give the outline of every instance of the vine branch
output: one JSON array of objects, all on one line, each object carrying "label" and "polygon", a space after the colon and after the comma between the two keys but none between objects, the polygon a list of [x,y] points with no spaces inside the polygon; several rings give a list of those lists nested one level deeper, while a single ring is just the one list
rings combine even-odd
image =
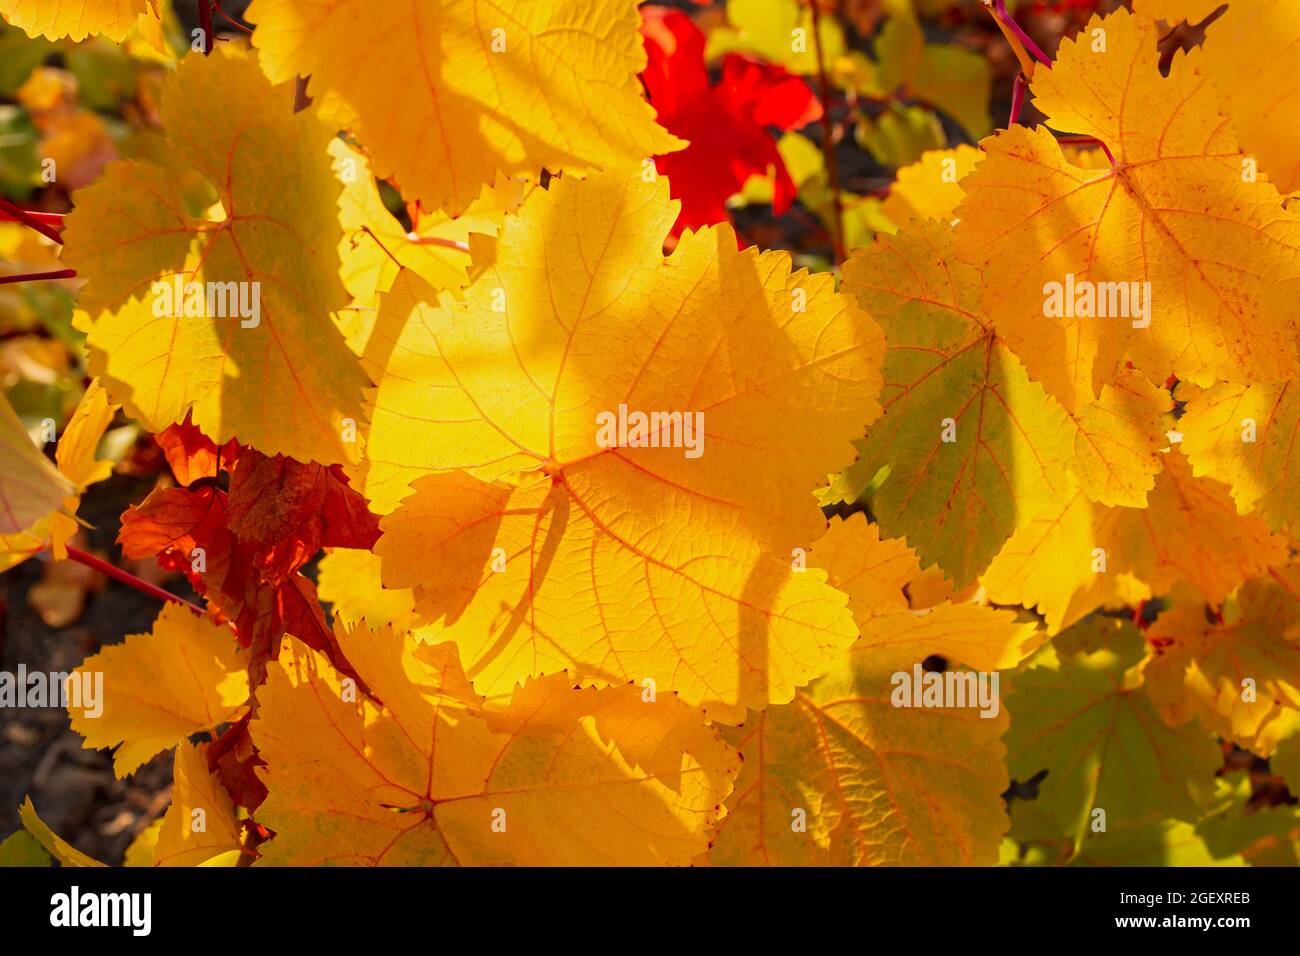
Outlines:
[{"label": "vine branch", "polygon": [[77,275],[76,270],[68,268],[60,270],[36,273],[27,273],[8,276],[0,276],[0,285],[16,283],[27,281],[34,281],[73,278]]},{"label": "vine branch", "polygon": [[[5,198],[0,197],[0,212],[4,221],[19,222],[38,232],[58,244],[62,245],[63,241],[58,231],[52,225],[42,220],[54,215],[37,213],[23,209]],[[59,222],[61,222],[63,217],[59,216]]]},{"label": "vine branch", "polygon": [[142,593],[155,598],[180,604],[200,616],[206,615],[204,609],[164,589],[146,581],[93,555],[68,545],[66,549],[69,558],[75,561],[129,586]]},{"label": "vine branch", "polygon": [[842,264],[846,256],[844,230],[843,207],[837,157],[834,150],[833,127],[830,115],[831,91],[827,75],[820,28],[821,19],[820,0],[810,0],[819,85],[819,95],[822,107],[821,124],[823,153],[828,175],[828,182],[832,198],[834,225],[832,232],[833,257],[836,265]]}]

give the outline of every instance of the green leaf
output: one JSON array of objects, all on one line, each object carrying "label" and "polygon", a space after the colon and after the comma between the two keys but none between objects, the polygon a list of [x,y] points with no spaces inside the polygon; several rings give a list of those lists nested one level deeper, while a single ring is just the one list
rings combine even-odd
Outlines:
[{"label": "green leaf", "polygon": [[872,510],[886,535],[905,536],[927,564],[938,563],[959,588],[975,578],[1013,532],[1053,502],[1066,485],[1072,428],[1062,408],[1029,378],[1017,358],[1002,345],[978,309],[981,289],[978,270],[951,260],[951,229],[943,222],[928,222],[855,253],[844,267],[844,290],[856,295],[886,331],[885,385],[881,397],[886,413],[857,444],[859,458],[834,485],[844,500],[855,500],[887,465],[890,473],[871,499]]},{"label": "green leaf", "polygon": [[915,162],[927,151],[946,148],[947,141],[938,117],[931,111],[919,106],[899,106],[895,104],[876,120],[862,119],[855,128],[855,137],[859,146],[869,151],[881,164],[892,167],[902,167]]},{"label": "green leaf", "polygon": [[24,830],[18,830],[0,843],[0,867],[48,867],[52,865],[52,858],[34,837]]},{"label": "green leaf", "polygon": [[[1050,645],[1039,652],[1026,669],[1007,678],[1012,688],[1005,702],[1012,722],[1006,738],[1011,779],[1023,783],[1046,771],[1037,783],[1035,799],[1011,801],[1012,835],[1021,840],[1071,839],[1079,846],[1103,820],[1095,811],[1103,809],[1107,834],[1119,828],[1158,823],[1168,819],[1195,823],[1213,803],[1215,772],[1221,763],[1221,752],[1213,736],[1194,723],[1171,729],[1163,723],[1140,683],[1144,641],[1130,621],[1108,621],[1109,638],[1104,649],[1071,653],[1073,640],[1067,631],[1063,649]],[[1086,623],[1091,641],[1096,628]]]}]

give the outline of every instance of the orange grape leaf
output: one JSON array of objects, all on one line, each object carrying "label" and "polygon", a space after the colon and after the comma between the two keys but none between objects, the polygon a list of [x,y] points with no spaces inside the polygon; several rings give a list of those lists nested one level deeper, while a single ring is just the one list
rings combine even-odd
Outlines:
[{"label": "orange grape leaf", "polygon": [[277,835],[260,849],[263,864],[474,865],[685,865],[705,849],[739,765],[738,757],[703,720],[702,714],[668,694],[649,701],[637,685],[575,691],[565,674],[533,680],[516,689],[510,702],[490,706],[474,692],[460,667],[455,645],[420,646],[386,628],[375,631],[360,626],[338,631],[338,642],[361,678],[383,705],[357,691],[355,682],[341,679],[325,659],[293,639],[286,640],[261,692],[252,735],[267,766],[259,771],[270,792],[256,816]]},{"label": "orange grape leaf", "polygon": [[1277,531],[1300,518],[1300,497],[1296,493],[1296,476],[1300,471],[1300,443],[1296,439],[1300,426],[1300,385],[1292,381],[1278,385],[1221,383],[1190,397],[1178,426],[1183,435],[1182,447],[1197,476],[1207,475],[1229,485],[1239,513],[1256,513]]},{"label": "orange grape leaf", "polygon": [[[105,647],[74,671],[69,684],[83,686],[82,700],[76,700],[70,688],[68,709],[73,729],[83,736],[86,748],[118,747],[114,754],[114,774],[123,779],[152,757],[189,736],[236,718],[248,700],[249,688],[244,658],[240,655],[232,631],[170,603],[158,616],[151,633],[128,635],[124,643]],[[83,690],[88,685],[93,688],[89,695]]]},{"label": "orange grape leaf", "polygon": [[[147,161],[114,163],[96,183],[77,192],[77,207],[67,220],[65,260],[87,280],[79,300],[88,334],[91,372],[99,375],[110,395],[151,430],[158,431],[192,413],[193,424],[220,445],[235,437],[264,451],[329,464],[357,457],[357,444],[345,438],[347,423],[361,423],[361,390],[368,382],[329,316],[349,301],[339,276],[337,201],[341,185],[331,176],[327,146],[332,135],[311,110],[292,113],[292,88],[271,88],[250,56],[222,46],[211,57],[188,57],[164,83],[161,113],[176,155],[215,187],[221,201],[210,211],[187,209],[176,176]],[[277,158],[276,173],[267,164],[268,155]]]},{"label": "orange grape leaf", "polygon": [[305,5],[289,0],[254,0],[246,14],[256,26],[252,39],[268,77],[278,83],[309,75],[312,94],[328,92],[343,101],[381,179],[396,178],[406,198],[458,215],[501,173],[535,175],[539,167],[575,173],[641,164],[642,159],[680,149],[685,145],[656,124],[637,76],[647,64],[635,5],[627,0],[578,0],[500,5],[474,0],[442,0],[428,10],[399,0],[333,0]]},{"label": "orange grape leaf", "polygon": [[1076,39],[1063,40],[1052,70],[1037,70],[1031,88],[1052,129],[1100,138],[1118,163],[1114,169],[1087,170],[1070,166],[1048,128],[1012,128],[982,143],[987,156],[961,184],[967,195],[958,210],[958,254],[984,270],[985,300],[996,328],[1025,361],[1031,375],[1074,412],[1091,401],[1127,355],[1155,381],[1172,374],[1203,387],[1218,379],[1273,382],[1298,374],[1300,333],[1293,304],[1300,281],[1300,215],[1285,211],[1275,185],[1244,179],[1241,152],[1219,110],[1213,86],[1188,57],[1176,56],[1167,78],[1158,72],[1157,25],[1121,10],[1090,22]]},{"label": "orange grape leaf", "polygon": [[241,827],[232,800],[208,765],[207,745],[196,745],[184,740],[178,745],[175,757],[171,803],[163,819],[152,854],[152,866],[234,866],[242,852]]},{"label": "orange grape leaf", "polygon": [[156,0],[0,0],[0,16],[32,37],[43,36],[53,41],[66,37],[78,41],[100,34],[120,43],[139,22],[147,20],[158,21],[160,15]]},{"label": "orange grape leaf", "polygon": [[884,415],[857,444],[860,459],[847,470],[836,487],[847,501],[857,498],[882,468],[889,467],[888,477],[872,495],[872,510],[885,533],[904,536],[926,564],[937,563],[960,587],[976,577],[1010,535],[1058,496],[1068,480],[1066,468],[1073,428],[1060,406],[1027,376],[1017,357],[1007,349],[979,310],[980,280],[977,270],[952,258],[952,233],[946,223],[930,221],[853,253],[844,269],[844,290],[854,293],[886,330]]},{"label": "orange grape leaf", "polygon": [[1300,600],[1282,584],[1269,578],[1247,581],[1222,613],[1223,621],[1208,621],[1203,605],[1181,603],[1161,614],[1147,631],[1147,639],[1157,650],[1145,671],[1149,693],[1168,724],[1179,725],[1197,716],[1207,729],[1261,756],[1268,756],[1280,737],[1290,729],[1300,705]]},{"label": "orange grape leaf", "polygon": [[580,682],[615,683],[649,678],[718,716],[742,717],[744,707],[785,700],[856,636],[842,596],[826,586],[821,571],[793,572],[792,551],[818,538],[826,525],[812,492],[851,455],[850,441],[876,413],[882,339],[877,325],[825,276],[791,271],[785,253],[739,250],[728,225],[684,236],[668,259],[660,249],[677,211],[664,182],[648,184],[635,175],[564,179],[530,197],[497,238],[497,258],[456,301],[445,296],[435,306],[429,286],[404,272],[386,298],[367,358],[377,375],[364,492],[384,518],[379,545],[386,587],[412,588],[428,619],[446,613],[444,638],[457,641],[479,692],[505,693],[527,676],[567,669]]},{"label": "orange grape leaf", "polygon": [[1142,508],[1161,468],[1160,450],[1168,445],[1165,417],[1173,408],[1173,398],[1168,392],[1153,385],[1139,372],[1125,368],[1114,382],[1103,386],[1100,399],[1084,405],[1076,418],[1075,452],[1072,464],[1073,473],[1089,498],[1103,504]]},{"label": "orange grape leaf", "polygon": [[186,487],[203,478],[215,478],[222,468],[229,468],[238,459],[239,447],[237,442],[231,441],[219,447],[192,423],[191,417],[188,413],[185,420],[179,423],[174,423],[155,435],[154,439],[162,450],[177,482]]}]

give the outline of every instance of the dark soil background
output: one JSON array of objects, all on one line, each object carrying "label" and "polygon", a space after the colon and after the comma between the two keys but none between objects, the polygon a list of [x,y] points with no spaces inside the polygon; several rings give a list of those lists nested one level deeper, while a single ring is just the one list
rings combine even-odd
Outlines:
[{"label": "dark soil background", "polygon": [[[123,782],[114,777],[110,752],[83,749],[82,737],[71,730],[68,714],[61,708],[0,708],[0,839],[22,827],[17,810],[29,795],[44,822],[78,849],[106,863],[119,865],[132,838],[164,812],[170,798],[172,752],[164,752]],[[29,603],[30,590],[41,581],[49,561],[39,555],[0,576],[0,670],[14,673],[21,662],[29,672],[70,671],[103,646],[121,642],[127,634],[149,632],[161,603],[123,584],[95,576],[94,588],[87,592],[85,608],[77,620],[63,628],[48,627]],[[121,512],[140,500],[154,487],[155,478],[117,474],[90,488],[82,500],[78,516],[91,525],[77,545],[121,566],[128,566],[115,543]],[[184,576],[174,576],[162,585],[189,599],[193,597]]]}]

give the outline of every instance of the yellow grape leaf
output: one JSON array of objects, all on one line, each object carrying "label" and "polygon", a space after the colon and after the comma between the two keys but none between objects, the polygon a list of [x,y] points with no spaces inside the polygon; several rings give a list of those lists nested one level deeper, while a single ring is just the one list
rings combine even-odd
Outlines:
[{"label": "yellow grape leaf", "polygon": [[914,681],[938,654],[954,676],[956,660],[987,671],[1014,666],[1031,649],[1036,625],[1016,622],[1013,612],[946,603],[923,613],[911,612],[902,588],[920,573],[914,554],[898,539],[883,540],[861,514],[835,521],[811,550],[810,563],[828,570],[828,582],[847,593],[863,637],[792,703],[751,714],[752,726],[728,732],[747,758],[709,863],[720,865],[975,865],[992,863],[1007,823],[998,798],[1007,785],[999,736],[1007,729],[994,677],[987,676],[986,695],[946,701],[955,709],[900,710],[907,698],[898,696],[904,681]]},{"label": "yellow grape leaf", "polygon": [[96,459],[96,450],[118,406],[109,403],[104,389],[97,380],[92,380],[78,404],[56,447],[56,462],[61,473],[80,490],[105,479],[112,473],[112,461]]},{"label": "yellow grape leaf", "polygon": [[342,440],[344,421],[361,422],[361,391],[368,381],[329,316],[349,302],[338,273],[339,222],[336,216],[340,184],[332,176],[326,149],[332,135],[311,110],[292,113],[292,87],[271,88],[250,56],[223,45],[210,57],[188,57],[163,84],[162,118],[175,152],[215,188],[221,199],[208,216],[187,208],[178,179],[151,162],[129,161],[113,164],[96,183],[77,192],[77,207],[67,220],[65,259],[88,282],[80,294],[93,374],[99,375],[111,397],[153,432],[182,419],[192,408],[194,424],[220,444],[234,437],[261,450],[329,464],[355,457],[357,445]]},{"label": "yellow grape leaf", "polygon": [[877,616],[907,612],[909,608],[908,594],[903,590],[922,573],[915,552],[901,539],[880,539],[878,525],[868,523],[864,514],[856,513],[846,519],[832,518],[825,534],[814,544],[813,565],[826,571],[830,583],[848,596],[850,607],[860,628]]},{"label": "yellow grape leaf", "polygon": [[153,0],[0,0],[0,16],[32,37],[43,36],[53,41],[66,37],[78,41],[100,33],[115,42],[121,42],[138,22],[150,20],[157,21],[159,16],[157,5]]},{"label": "yellow grape leaf", "polygon": [[21,822],[28,832],[37,839],[47,852],[64,867],[104,867],[103,863],[78,850],[53,832],[39,817],[30,797],[26,796],[18,811]]},{"label": "yellow grape leaf", "polygon": [[[1126,354],[1155,381],[1172,374],[1203,387],[1218,379],[1271,382],[1295,375],[1300,368],[1295,300],[1300,282],[1300,215],[1283,210],[1277,188],[1266,181],[1243,182],[1241,156],[1229,125],[1222,120],[1212,84],[1187,57],[1175,57],[1167,79],[1159,74],[1156,25],[1120,10],[1103,19],[1095,17],[1076,39],[1063,40],[1052,70],[1037,70],[1031,87],[1052,129],[1096,137],[1108,144],[1118,166],[1096,171],[1072,167],[1048,128],[1004,130],[982,144],[987,156],[962,185],[967,195],[958,210],[958,255],[985,270],[985,300],[997,329],[1024,360],[1031,375],[1074,412],[1098,396],[1101,384],[1112,381]],[[1104,32],[1105,44],[1091,40],[1095,29]]]},{"label": "yellow grape leaf", "polygon": [[463,214],[452,219],[443,212],[421,213],[416,233],[407,233],[385,206],[370,171],[368,159],[338,138],[330,142],[329,151],[334,158],[334,171],[344,185],[339,204],[339,218],[345,232],[339,246],[342,279],[353,300],[342,325],[350,346],[359,354],[363,352],[374,322],[379,294],[388,290],[400,266],[411,269],[439,290],[459,288],[467,283],[471,261],[467,243],[470,232],[495,236],[506,213],[516,210],[528,187],[521,181],[499,177],[493,186],[487,186]]},{"label": "yellow grape leaf", "polygon": [[153,856],[163,822],[162,817],[155,820],[137,833],[125,851],[124,860],[124,867],[149,867],[153,865]]},{"label": "yellow grape leaf", "polygon": [[727,733],[746,757],[709,862],[715,865],[993,865],[1007,820],[1000,796],[1008,786],[1001,736],[1008,726],[1004,709],[983,718],[978,707],[901,709],[892,705],[897,673],[911,678],[934,649],[911,633],[875,646],[856,645],[825,675],[797,693],[794,702],[751,714],[752,724]]},{"label": "yellow grape leaf", "polygon": [[[79,402],[56,446],[57,479],[69,492],[57,506],[20,531],[0,535],[0,570],[8,569],[48,547],[56,559],[67,558],[66,544],[80,528],[75,517],[81,494],[87,486],[108,477],[112,469],[112,462],[95,459],[95,451],[118,407],[110,404],[98,380],[92,380]],[[20,454],[15,456],[0,437],[0,455],[20,483],[24,481],[25,464]],[[6,520],[5,482],[0,481],[0,523]],[[7,403],[0,399],[0,436],[4,434]],[[32,451],[40,460],[39,468],[42,472],[49,461],[33,446]]]},{"label": "yellow grape leaf", "polygon": [[373,552],[347,548],[329,549],[319,563],[318,595],[321,601],[332,606],[332,613],[351,625],[363,620],[373,627],[390,624],[400,633],[409,632],[416,619],[414,593],[409,589],[383,588],[381,580],[381,558]]},{"label": "yellow grape leaf", "polygon": [[979,605],[944,603],[923,612],[910,612],[899,617],[877,618],[862,624],[862,635],[854,648],[865,650],[906,642],[928,648],[930,652],[984,671],[1012,668],[1031,653],[1041,641],[1034,621],[1018,622],[1013,610],[993,609]]},{"label": "yellow grape leaf", "polygon": [[978,148],[962,144],[954,148],[927,152],[917,162],[898,170],[896,180],[883,204],[883,213],[901,228],[914,219],[936,219],[951,220],[964,194],[959,183],[975,166],[984,155]]},{"label": "yellow grape leaf", "polygon": [[854,253],[844,267],[844,284],[886,329],[884,415],[858,444],[859,457],[838,486],[848,501],[862,492],[881,468],[889,467],[889,475],[872,497],[872,510],[884,533],[904,536],[926,564],[936,563],[960,586],[976,578],[1011,534],[1053,501],[1065,489],[1073,428],[1060,406],[1027,376],[1017,357],[1005,347],[979,309],[979,272],[951,257],[952,233],[946,223],[930,221]]},{"label": "yellow grape leaf", "polygon": [[[249,698],[246,666],[231,631],[170,602],[161,612],[150,634],[129,635],[122,644],[107,646],[76,669],[70,679],[68,708],[73,729],[84,736],[86,748],[116,747],[113,769],[119,778],[127,777],[153,756],[192,735],[237,718]],[[80,684],[83,700],[75,701],[74,690]]]},{"label": "yellow grape leaf", "polygon": [[904,97],[923,100],[950,116],[973,138],[981,138],[989,132],[992,124],[989,112],[992,78],[988,61],[978,53],[956,46],[926,43],[920,24],[910,12],[892,16],[874,38],[879,64],[878,80],[885,91],[899,90]]},{"label": "yellow grape leaf", "polygon": [[905,642],[928,648],[928,652],[950,657],[974,668],[989,670],[1013,667],[1033,649],[1036,627],[1033,622],[1016,622],[1014,612],[945,601],[916,614],[909,605],[910,585],[922,575],[915,554],[901,539],[879,539],[879,529],[859,513],[846,520],[832,519],[824,536],[813,545],[809,565],[826,570],[828,583],[846,594],[861,635],[854,648],[864,651]]},{"label": "yellow grape leaf", "polygon": [[1146,509],[1116,508],[1109,511],[1098,524],[1095,540],[1107,551],[1107,574],[1120,570],[1131,572],[1158,593],[1168,591],[1177,580],[1185,580],[1199,590],[1208,602],[1217,603],[1244,581],[1288,560],[1288,547],[1285,537],[1270,533],[1265,523],[1253,516],[1238,516],[1226,486],[1209,478],[1195,479],[1184,455],[1176,451],[1164,454],[1164,469],[1155,484]]},{"label": "yellow grape leaf", "polygon": [[198,745],[182,740],[177,747],[170,806],[163,818],[152,855],[152,866],[235,866],[242,852],[241,826],[231,799],[214,773],[210,772],[206,755],[207,745]]},{"label": "yellow grape leaf", "polygon": [[1183,435],[1182,447],[1196,475],[1207,475],[1230,486],[1238,512],[1259,514],[1275,531],[1300,518],[1300,497],[1296,493],[1296,476],[1300,471],[1300,443],[1296,439],[1300,426],[1300,385],[1292,381],[1278,385],[1221,383],[1191,396],[1178,426]]},{"label": "yellow grape leaf", "polygon": [[[807,137],[797,132],[785,132],[777,139],[777,150],[797,190],[802,194],[809,191],[815,191],[819,199],[822,192],[829,189],[829,179],[822,150]],[[732,202],[773,204],[775,192],[775,180],[770,175],[753,173],[746,181],[738,200],[733,196]]]},{"label": "yellow grape leaf", "polygon": [[1123,570],[1099,571],[1097,524],[1109,511],[1089,501],[1081,489],[1074,489],[1036,515],[1007,541],[980,578],[990,602],[1036,608],[1046,619],[1048,633],[1054,634],[1070,626],[1097,607],[1135,603],[1151,596],[1150,589]]},{"label": "yellow grape leaf", "polygon": [[1300,704],[1300,601],[1280,582],[1265,578],[1246,582],[1217,622],[1208,621],[1204,605],[1178,604],[1160,615],[1147,631],[1147,639],[1158,651],[1145,670],[1149,693],[1167,723],[1178,725],[1197,717],[1207,729],[1261,756],[1268,756],[1280,736],[1290,728]]},{"label": "yellow grape leaf", "polygon": [[706,60],[712,60],[730,52],[741,52],[783,66],[794,74],[813,75],[818,73],[818,38],[825,66],[828,71],[847,50],[842,28],[836,16],[821,16],[819,35],[814,35],[812,11],[809,6],[799,0],[727,0],[725,5],[728,27],[719,26],[709,30],[705,52]]},{"label": "yellow grape leaf", "polygon": [[1221,763],[1221,753],[1213,737],[1196,725],[1171,729],[1164,724],[1142,687],[1136,666],[1143,657],[1143,640],[1131,623],[1109,620],[1106,647],[1067,654],[1050,645],[1007,680],[1010,690],[1005,702],[1012,720],[1006,738],[1008,768],[1012,779],[1022,784],[1047,771],[1037,784],[1037,799],[1011,801],[1012,835],[1020,840],[1068,838],[1078,842],[1090,829],[1095,809],[1105,810],[1107,828],[1120,823],[1141,824],[1168,817],[1195,822],[1213,795],[1214,773]]},{"label": "yellow grape leaf", "polygon": [[1291,193],[1300,188],[1300,136],[1295,123],[1285,120],[1300,95],[1300,77],[1295,68],[1295,40],[1300,34],[1300,6],[1290,0],[1241,0],[1230,4],[1225,15],[1209,26],[1205,43],[1192,54],[1194,62],[1202,62],[1221,94],[1222,110],[1231,118],[1243,148],[1282,193]]},{"label": "yellow grape leaf", "polygon": [[[887,692],[875,699],[864,698],[850,679],[835,683],[833,674],[790,704],[772,707],[754,716],[754,726],[736,740],[744,752],[762,755],[762,761],[747,759],[709,862],[714,865],[833,866],[868,865],[991,865],[996,861],[999,838],[1007,825],[999,796],[1008,784],[999,736],[1006,718],[986,722],[977,715],[957,717],[942,711],[922,711],[923,717],[903,719],[889,706]],[[792,825],[806,818],[807,832],[793,832]]]},{"label": "yellow grape leaf", "polygon": [[1194,478],[1183,454],[1172,452],[1163,455],[1163,472],[1157,477],[1147,508],[1104,507],[1090,503],[1081,491],[1072,492],[1042,511],[1006,544],[981,577],[990,600],[1000,604],[1037,605],[1053,633],[1100,605],[1125,604],[1166,592],[1181,580],[1190,583],[1208,602],[1217,603],[1243,582],[1287,561],[1286,538],[1271,533],[1256,516],[1238,516],[1225,486],[1208,478]]},{"label": "yellow grape leaf", "polygon": [[812,492],[852,454],[850,441],[876,415],[882,335],[850,297],[835,293],[831,276],[792,272],[785,253],[738,250],[729,225],[684,236],[668,259],[660,248],[676,212],[664,182],[601,175],[585,181],[564,179],[531,196],[497,239],[497,258],[456,301],[403,272],[385,299],[368,358],[377,370],[364,492],[385,520],[379,545],[386,587],[413,588],[428,621],[445,614],[443,639],[455,640],[480,693],[503,694],[529,675],[566,670],[580,682],[613,683],[650,678],[718,717],[742,717],[744,707],[785,701],[856,635],[842,596],[826,586],[821,571],[792,572],[792,551],[821,536],[825,523]]},{"label": "yellow grape leaf", "polygon": [[459,215],[500,173],[535,175],[539,167],[574,173],[640,165],[644,158],[680,149],[685,145],[656,124],[637,76],[647,63],[635,5],[627,0],[554,0],[548,3],[441,0],[428,9],[399,0],[333,0],[305,5],[292,0],[254,0],[246,14],[256,27],[252,39],[267,75],[277,84],[310,74],[310,92],[335,94],[356,117],[356,131],[381,179],[396,178],[406,199]]},{"label": "yellow grape leaf", "polygon": [[382,705],[345,683],[324,658],[290,637],[259,692],[259,712],[250,730],[266,767],[259,771],[270,790],[256,817],[277,835],[260,849],[263,864],[470,865],[685,865],[705,850],[740,761],[701,715],[666,692],[650,701],[636,685],[575,691],[565,674],[529,681],[500,706],[487,706],[463,675],[454,645],[420,646],[387,628],[372,632],[364,626],[336,631],[343,653]]},{"label": "yellow grape leaf", "polygon": [[[96,451],[119,406],[111,404],[101,384],[96,378],[88,386],[56,447],[56,460],[59,470],[83,492],[89,485],[106,479],[112,472],[112,462],[95,458]],[[67,558],[66,544],[77,532],[80,525],[69,515],[76,512],[79,505],[79,495],[64,499],[65,513],[53,513],[48,521],[53,555],[59,559]]]},{"label": "yellow grape leaf", "polygon": [[1168,392],[1153,385],[1139,372],[1125,368],[1114,382],[1103,386],[1100,399],[1083,406],[1075,419],[1076,426],[1073,473],[1089,498],[1102,504],[1144,507],[1161,467],[1160,450],[1168,445],[1165,417],[1173,408],[1173,398]]},{"label": "yellow grape leaf", "polygon": [[0,394],[0,535],[17,535],[60,508],[65,497],[76,492],[74,484],[57,469],[37,448],[7,398]]}]

